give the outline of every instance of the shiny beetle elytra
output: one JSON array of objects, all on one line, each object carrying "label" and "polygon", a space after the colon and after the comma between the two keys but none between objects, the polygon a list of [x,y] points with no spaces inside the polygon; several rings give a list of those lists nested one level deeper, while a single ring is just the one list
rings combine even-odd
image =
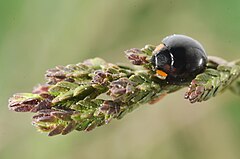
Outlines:
[{"label": "shiny beetle elytra", "polygon": [[174,34],[166,37],[162,40],[162,44],[158,45],[154,51],[151,60],[151,62],[155,68],[156,74],[160,79],[163,79],[170,83],[174,83],[178,84],[179,83],[188,82],[195,78],[197,74],[201,73],[205,70],[207,62],[207,56],[203,47],[199,42],[195,40],[190,37],[183,35],[178,35]]}]

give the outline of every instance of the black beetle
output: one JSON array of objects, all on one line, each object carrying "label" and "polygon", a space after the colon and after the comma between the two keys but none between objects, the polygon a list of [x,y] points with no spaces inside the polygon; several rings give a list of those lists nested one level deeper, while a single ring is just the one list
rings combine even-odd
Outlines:
[{"label": "black beetle", "polygon": [[201,73],[205,70],[207,62],[207,56],[205,51],[203,47],[199,42],[195,40],[190,37],[183,35],[178,35],[174,34],[166,37],[162,40],[162,44],[156,47],[154,51],[152,56],[151,61],[156,71],[158,77],[162,79],[166,79],[167,82],[176,84],[180,83],[189,82],[196,77],[199,73]]}]

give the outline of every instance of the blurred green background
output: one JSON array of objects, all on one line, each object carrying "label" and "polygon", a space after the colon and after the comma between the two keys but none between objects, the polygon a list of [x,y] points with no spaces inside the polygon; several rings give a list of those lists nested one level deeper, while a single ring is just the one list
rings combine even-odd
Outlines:
[{"label": "blurred green background", "polygon": [[170,95],[155,105],[144,105],[140,108],[119,121],[114,121],[109,125],[96,129],[90,133],[74,132],[66,136],[49,137],[45,134],[38,133],[30,123],[32,114],[27,114],[10,112],[7,107],[8,99],[15,92],[30,92],[33,86],[44,81],[45,70],[60,64],[65,65],[71,63],[75,63],[97,56],[112,62],[128,62],[124,56],[123,51],[130,48],[137,47],[141,48],[146,44],[158,44],[165,35],[176,33],[189,35],[201,42],[209,54],[223,57],[229,60],[239,58],[240,30],[240,1],[234,0],[220,0],[216,1],[202,0],[172,0],[166,1],[154,0],[42,0],[0,0],[0,106],[0,159],[13,159],[17,158],[32,159],[53,158],[64,159],[68,158],[101,159],[111,158],[118,159],[150,159],[155,158],[178,159],[227,159],[240,159],[240,99],[228,91],[206,102],[191,105],[188,101],[182,99],[186,89]]}]

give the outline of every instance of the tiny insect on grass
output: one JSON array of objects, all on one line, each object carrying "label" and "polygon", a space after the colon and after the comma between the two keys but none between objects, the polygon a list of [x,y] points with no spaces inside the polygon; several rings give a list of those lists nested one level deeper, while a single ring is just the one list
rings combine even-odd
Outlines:
[{"label": "tiny insect on grass", "polygon": [[35,87],[32,93],[15,93],[9,100],[9,109],[18,112],[30,112],[34,114],[32,120],[33,125],[41,132],[47,132],[50,137],[59,134],[65,135],[75,130],[88,132],[97,127],[108,124],[114,119],[120,119],[140,106],[147,103],[152,104],[156,103],[165,96],[177,91],[182,88],[189,87],[184,97],[192,103],[205,101],[229,88],[233,92],[240,95],[240,60],[236,60],[232,62],[228,62],[220,58],[210,56],[207,57],[205,51],[200,43],[189,37],[182,35],[170,35],[162,40],[161,44],[157,46],[151,45],[147,45],[141,49],[135,48],[125,51],[126,56],[132,64],[140,67],[133,68],[126,66],[106,62],[102,59],[98,58],[89,59],[77,64],[73,64],[65,66],[60,66],[47,70],[45,75],[47,82]]}]

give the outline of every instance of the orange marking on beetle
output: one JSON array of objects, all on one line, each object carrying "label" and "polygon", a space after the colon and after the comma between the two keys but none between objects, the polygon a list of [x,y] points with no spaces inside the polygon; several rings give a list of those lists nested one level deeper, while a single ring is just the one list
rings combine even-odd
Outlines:
[{"label": "orange marking on beetle", "polygon": [[156,70],[156,73],[161,76],[166,77],[167,77],[168,74],[161,70]]},{"label": "orange marking on beetle", "polygon": [[156,46],[155,51],[154,49],[153,53],[157,53],[166,45],[162,44],[158,44],[160,45]]}]

